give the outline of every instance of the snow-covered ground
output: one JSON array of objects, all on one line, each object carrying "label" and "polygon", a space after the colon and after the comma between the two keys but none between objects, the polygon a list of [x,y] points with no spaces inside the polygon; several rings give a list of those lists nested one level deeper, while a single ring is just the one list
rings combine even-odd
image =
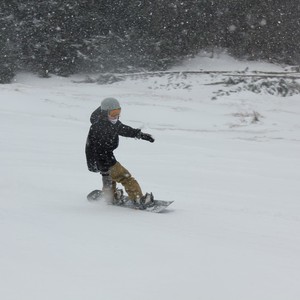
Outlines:
[{"label": "snow-covered ground", "polygon": [[[299,96],[284,98],[247,92],[236,93],[211,101],[212,96],[221,85],[209,85],[215,79],[208,75],[199,75],[187,89],[165,83],[165,78],[128,80],[110,85],[79,84],[72,81],[81,77],[41,79],[28,74],[19,74],[13,84],[0,86],[1,165],[0,178],[0,299],[7,300],[151,300],[155,299],[172,300],[221,300],[300,300],[300,105]],[[121,119],[124,123],[154,135],[156,140],[154,144],[139,140],[121,138],[120,146],[115,153],[118,159],[139,181],[144,191],[152,191],[156,198],[175,201],[165,213],[157,214],[125,209],[101,203],[87,203],[86,196],[91,190],[101,187],[99,174],[89,173],[86,167],[84,150],[90,114],[108,96],[118,97],[123,107]],[[237,62],[225,55],[218,59],[197,58],[176,69],[244,70],[248,67],[252,70],[278,71],[281,67],[260,63]],[[260,115],[259,122],[253,123],[254,111]]]}]

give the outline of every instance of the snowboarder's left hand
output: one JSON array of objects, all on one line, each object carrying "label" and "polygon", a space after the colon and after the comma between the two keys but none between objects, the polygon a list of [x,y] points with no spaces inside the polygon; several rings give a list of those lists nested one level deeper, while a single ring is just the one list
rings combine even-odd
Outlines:
[{"label": "snowboarder's left hand", "polygon": [[145,133],[141,132],[140,134],[140,138],[144,140],[146,140],[152,143],[156,140],[152,137],[152,135]]}]

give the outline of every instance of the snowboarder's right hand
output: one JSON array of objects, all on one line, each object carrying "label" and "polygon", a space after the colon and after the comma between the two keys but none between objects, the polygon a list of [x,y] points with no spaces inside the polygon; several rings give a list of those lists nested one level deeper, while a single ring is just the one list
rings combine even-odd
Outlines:
[{"label": "snowboarder's right hand", "polygon": [[146,140],[152,143],[156,140],[152,137],[152,135],[145,133],[141,132],[140,134],[140,138],[144,140]]}]

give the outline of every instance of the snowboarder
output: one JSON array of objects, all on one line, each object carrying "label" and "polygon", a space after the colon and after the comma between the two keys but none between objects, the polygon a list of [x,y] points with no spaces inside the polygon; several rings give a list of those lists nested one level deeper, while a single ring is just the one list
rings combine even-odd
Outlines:
[{"label": "snowboarder", "polygon": [[101,102],[101,106],[92,113],[90,119],[91,124],[86,143],[86,149],[85,149],[88,168],[90,172],[98,172],[102,175],[103,191],[113,202],[121,200],[121,196],[116,188],[117,181],[123,185],[127,193],[129,198],[139,206],[146,207],[152,204],[154,200],[152,193],[147,193],[143,195],[140,185],[138,183],[128,170],[121,165],[116,159],[113,152],[119,146],[119,135],[122,136],[146,140],[153,143],[154,139],[150,134],[144,133],[139,129],[135,129],[122,123],[119,119],[121,111],[120,102],[114,98],[106,98]]}]

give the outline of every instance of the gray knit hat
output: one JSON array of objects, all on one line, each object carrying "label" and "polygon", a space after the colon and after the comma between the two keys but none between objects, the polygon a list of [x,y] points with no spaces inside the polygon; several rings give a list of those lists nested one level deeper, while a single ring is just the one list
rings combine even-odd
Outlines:
[{"label": "gray knit hat", "polygon": [[120,105],[118,100],[114,98],[105,98],[101,103],[101,109],[105,111],[109,111],[117,109],[121,109]]}]

